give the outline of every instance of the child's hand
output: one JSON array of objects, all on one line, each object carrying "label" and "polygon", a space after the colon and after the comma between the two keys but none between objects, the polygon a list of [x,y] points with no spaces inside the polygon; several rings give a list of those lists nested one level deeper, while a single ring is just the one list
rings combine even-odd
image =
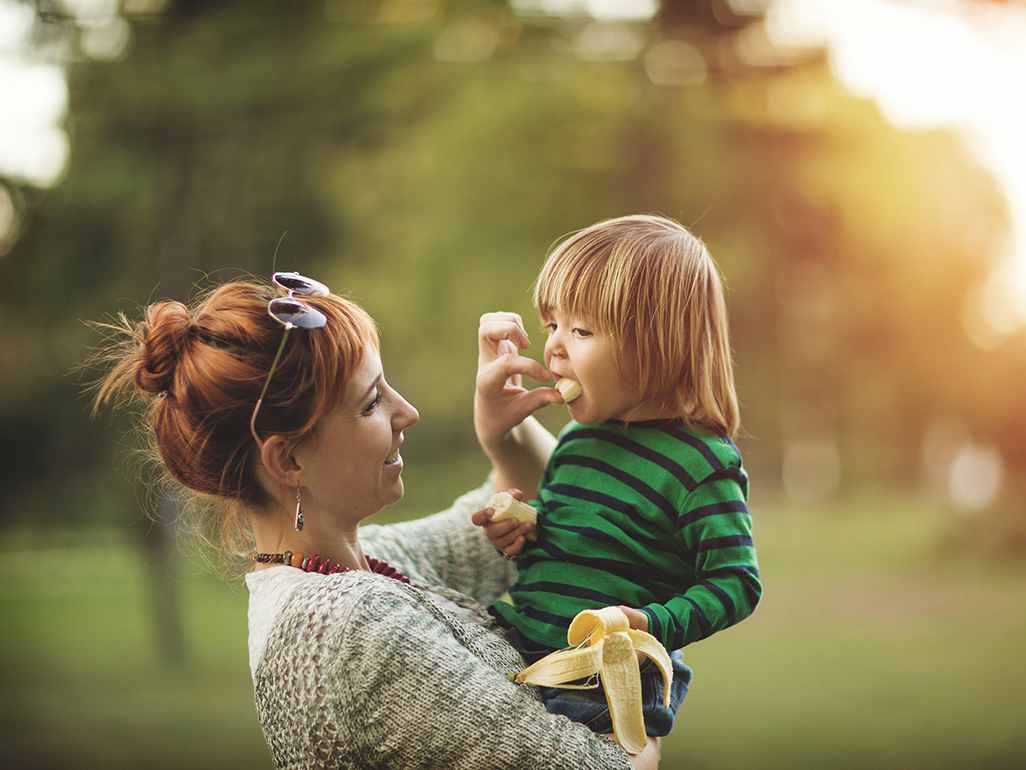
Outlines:
[{"label": "child's hand", "polygon": [[[650,620],[647,614],[636,609],[621,605],[616,606],[626,615],[629,622],[630,628],[642,631],[648,633],[650,626]],[[640,666],[646,660],[646,656],[640,652],[636,652],[637,658]]]},{"label": "child's hand", "polygon": [[[493,546],[508,557],[516,557],[522,550],[526,541],[525,535],[534,528],[534,524],[530,522],[519,522],[514,518],[492,523],[491,518],[494,512],[492,508],[485,508],[474,513],[471,518],[472,523],[483,528],[486,535]],[[517,499],[521,499],[523,495],[516,490],[510,490]]]},{"label": "child's hand", "polygon": [[647,614],[639,610],[621,605],[617,607],[627,616],[631,628],[643,631],[648,633],[650,626],[650,620]]}]

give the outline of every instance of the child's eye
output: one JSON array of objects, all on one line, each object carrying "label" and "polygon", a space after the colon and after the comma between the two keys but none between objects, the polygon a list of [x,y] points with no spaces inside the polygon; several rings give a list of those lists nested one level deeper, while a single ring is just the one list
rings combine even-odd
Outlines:
[{"label": "child's eye", "polygon": [[586,338],[592,336],[592,332],[588,330],[578,327],[577,327],[572,330],[574,335],[580,338]]},{"label": "child's eye", "polygon": [[557,328],[557,323],[551,322],[543,325],[543,330],[550,335],[556,332]]}]

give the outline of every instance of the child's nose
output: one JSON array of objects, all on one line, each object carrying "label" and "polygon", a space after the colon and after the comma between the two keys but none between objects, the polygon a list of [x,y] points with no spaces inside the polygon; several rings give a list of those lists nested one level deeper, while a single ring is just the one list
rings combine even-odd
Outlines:
[{"label": "child's nose", "polygon": [[547,356],[554,357],[562,357],[564,354],[564,349],[559,336],[559,331],[551,334],[547,340],[544,351]]}]

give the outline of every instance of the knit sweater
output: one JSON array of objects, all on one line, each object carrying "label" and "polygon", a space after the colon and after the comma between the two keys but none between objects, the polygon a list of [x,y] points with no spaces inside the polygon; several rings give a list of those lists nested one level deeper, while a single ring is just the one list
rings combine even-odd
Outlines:
[{"label": "knit sweater", "polygon": [[[325,576],[307,576],[289,567],[276,567],[247,577],[251,593],[251,649],[257,713],[277,768],[339,768],[369,770],[531,770],[632,768],[628,755],[619,746],[579,725],[545,710],[534,687],[512,685],[505,676],[523,668],[523,661],[488,620],[483,625],[461,616],[486,619],[484,605],[495,600],[512,579],[512,571],[469,518],[474,511],[484,507],[493,490],[489,484],[459,499],[448,511],[415,522],[360,528],[364,552],[386,561],[411,578],[412,586],[375,573],[359,571]],[[266,615],[277,607],[273,622],[265,623]]]},{"label": "knit sweater", "polygon": [[670,651],[684,646],[749,617],[762,593],[746,501],[748,482],[737,447],[726,436],[705,436],[663,420],[626,424],[612,421],[589,426],[571,422],[562,432],[545,474],[538,501],[537,543],[528,543],[519,556],[519,574],[510,594],[514,604],[499,602],[491,609],[504,625],[513,625],[531,649],[556,649],[567,646],[566,631],[572,619],[582,610],[618,604],[637,608],[649,615],[650,631]]}]

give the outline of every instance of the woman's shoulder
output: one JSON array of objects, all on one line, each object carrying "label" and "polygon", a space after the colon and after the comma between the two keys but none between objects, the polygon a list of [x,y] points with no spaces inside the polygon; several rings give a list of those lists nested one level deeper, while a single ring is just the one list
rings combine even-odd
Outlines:
[{"label": "woman's shoulder", "polygon": [[[329,628],[341,629],[345,623],[359,622],[360,616],[383,611],[379,605],[401,603],[402,587],[398,581],[360,571],[327,575],[313,574],[284,566],[249,573],[245,579],[250,592],[249,611],[249,645],[251,670],[254,676],[269,646],[280,633],[301,633],[301,638],[321,639]],[[407,604],[416,604],[408,599]]]},{"label": "woman's shoulder", "polygon": [[[398,661],[424,655],[429,649],[436,657],[452,646],[472,651],[479,661],[504,668],[504,673],[515,672],[522,663],[517,653],[493,630],[462,618],[439,605],[428,593],[408,584],[368,572],[352,572],[327,576],[300,584],[290,593],[280,610],[266,639],[261,659],[254,671],[254,679],[311,675],[307,662],[319,661],[329,679],[336,679],[340,672],[328,673],[327,669],[346,668],[345,678],[373,677],[392,670]],[[349,669],[353,661],[360,661],[358,675]]]},{"label": "woman's shoulder", "polygon": [[249,643],[249,655],[251,672],[254,676],[268,638],[283,607],[294,592],[303,585],[315,580],[319,577],[287,566],[278,566],[248,573],[245,578],[249,594],[248,617]]},{"label": "woman's shoulder", "polygon": [[267,602],[274,615],[265,639],[265,647],[274,644],[276,638],[288,639],[290,645],[300,639],[331,645],[330,637],[345,634],[353,638],[392,627],[417,625],[419,616],[438,616],[439,610],[429,594],[409,584],[367,571],[354,571],[329,575],[309,575],[298,570],[291,570],[300,576],[275,578],[277,595],[256,601]]},{"label": "woman's shoulder", "polygon": [[286,619],[303,618],[307,623],[336,616],[340,613],[357,612],[365,608],[369,599],[376,595],[387,596],[400,588],[400,582],[364,571],[350,571],[329,575],[312,574],[283,566],[275,575],[276,570],[266,570],[261,573],[267,577],[247,578],[251,592],[251,613],[256,609],[274,617],[274,624],[279,625]]}]

